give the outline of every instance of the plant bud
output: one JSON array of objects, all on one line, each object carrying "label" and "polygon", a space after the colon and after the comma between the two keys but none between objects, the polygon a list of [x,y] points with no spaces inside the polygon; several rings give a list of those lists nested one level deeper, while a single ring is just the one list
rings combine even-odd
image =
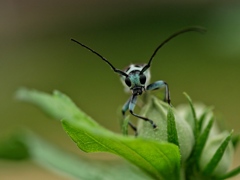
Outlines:
[{"label": "plant bud", "polygon": [[[212,158],[216,151],[219,147],[223,141],[229,134],[227,131],[221,132],[218,127],[216,122],[215,121],[211,129],[206,143],[200,158],[199,163],[200,169],[202,172]],[[227,148],[226,149],[222,158],[218,163],[216,168],[215,169],[212,174],[214,176],[219,176],[224,174],[228,170],[231,165],[234,152],[233,146],[231,141],[230,141]],[[203,104],[201,103],[195,103],[194,107],[198,121],[202,118],[202,124],[200,132],[200,135],[206,127],[209,122],[209,121],[213,115],[212,108],[207,107]],[[179,114],[182,118],[187,120],[187,121],[192,128],[194,128],[194,122],[191,110],[188,104],[181,104],[183,105],[179,105],[176,109]]]},{"label": "plant bud", "polygon": [[[168,104],[160,100],[155,97],[151,97],[148,102],[142,110],[141,113],[142,116],[147,117],[152,120],[153,120],[156,125],[157,125],[157,129],[153,129],[150,123],[140,119],[138,125],[138,136],[144,138],[153,139],[161,142],[162,141],[168,141],[167,122],[167,114],[169,106]],[[195,143],[194,138],[193,132],[190,125],[188,124],[186,120],[182,119],[177,113],[175,109],[173,111],[175,118],[175,122],[178,135],[178,139],[182,161],[183,162],[188,158],[192,150],[194,143]]]}]

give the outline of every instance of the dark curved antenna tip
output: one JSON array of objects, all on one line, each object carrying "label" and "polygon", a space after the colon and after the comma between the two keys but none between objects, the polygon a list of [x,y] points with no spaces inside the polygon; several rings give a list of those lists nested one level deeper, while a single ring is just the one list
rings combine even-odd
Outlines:
[{"label": "dark curved antenna tip", "polygon": [[193,27],[189,27],[181,30],[173,34],[163,41],[155,50],[149,60],[147,65],[145,66],[144,67],[141,71],[140,73],[142,74],[144,72],[148,69],[151,65],[152,60],[160,48],[172,39],[179,35],[184,33],[193,31],[194,32],[205,33],[207,31],[204,27],[196,26],[191,26]]},{"label": "dark curved antenna tip", "polygon": [[[185,29],[185,30],[189,29],[189,31],[194,31],[201,33],[206,33],[207,31],[208,30],[204,27],[198,26],[194,26],[190,27]],[[183,28],[183,30],[184,30],[184,29]],[[192,29],[193,30],[191,30],[191,29]]]},{"label": "dark curved antenna tip", "polygon": [[104,61],[111,67],[113,71],[123,76],[127,77],[128,75],[124,72],[120,70],[115,68],[109,61],[100,54],[94,50],[78,41],[72,38],[71,37],[71,41],[72,41],[80,45],[93,53],[99,57]]}]

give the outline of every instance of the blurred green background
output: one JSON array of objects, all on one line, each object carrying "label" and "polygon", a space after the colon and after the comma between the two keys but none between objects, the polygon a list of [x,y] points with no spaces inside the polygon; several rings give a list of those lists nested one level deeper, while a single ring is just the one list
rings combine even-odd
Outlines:
[{"label": "blurred green background", "polygon": [[[91,47],[103,55],[118,68],[122,69],[132,63],[147,62],[156,47],[166,38],[173,33],[185,27],[199,25],[207,28],[208,32],[204,35],[196,33],[190,33],[177,37],[161,49],[155,58],[151,69],[152,75],[152,82],[158,80],[165,80],[170,86],[171,96],[173,105],[187,102],[182,94],[185,90],[195,102],[200,101],[210,105],[214,105],[216,114],[226,120],[225,127],[239,132],[240,126],[239,95],[240,87],[240,3],[233,1],[189,1],[185,0],[176,2],[162,1],[96,1],[92,0],[86,1],[55,1],[20,1],[0,1],[0,85],[0,137],[5,138],[22,127],[30,129],[46,139],[69,151],[82,154],[75,145],[66,135],[59,122],[49,120],[42,112],[30,105],[19,102],[14,99],[14,93],[18,88],[23,86],[48,92],[58,89],[72,98],[79,107],[108,129],[119,132],[118,111],[129,96],[123,92],[123,87],[119,80],[118,75],[114,74],[108,66],[96,56],[69,40],[74,38]],[[53,174],[35,165],[31,161],[17,162],[0,161],[0,179],[59,179],[66,179]],[[234,166],[240,163],[239,150],[236,156]],[[97,154],[89,154],[89,158],[102,158]]]}]

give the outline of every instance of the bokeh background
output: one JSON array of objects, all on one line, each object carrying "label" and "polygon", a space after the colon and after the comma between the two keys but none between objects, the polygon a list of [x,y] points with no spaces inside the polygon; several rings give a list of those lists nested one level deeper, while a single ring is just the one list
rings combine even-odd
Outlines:
[{"label": "bokeh background", "polygon": [[[215,113],[227,122],[223,125],[228,129],[235,129],[235,133],[240,131],[240,113],[239,108],[240,94],[240,3],[236,1],[192,1],[184,0],[175,2],[167,1],[113,1],[105,0],[101,1],[91,0],[79,1],[73,0],[67,1],[61,0],[23,1],[12,0],[8,1],[0,1],[0,115],[0,138],[9,136],[22,127],[30,129],[45,139],[69,151],[83,155],[66,135],[58,121],[52,121],[36,108],[30,105],[16,101],[14,94],[17,89],[22,86],[48,92],[58,89],[72,98],[78,106],[104,126],[113,131],[120,132],[118,120],[119,109],[127,99],[128,95],[124,93],[118,76],[112,72],[110,68],[96,56],[69,40],[74,38],[86,44],[99,52],[117,67],[121,69],[132,63],[147,62],[157,45],[174,32],[188,26],[199,25],[207,28],[208,32],[204,35],[193,33],[189,33],[178,37],[162,48],[155,58],[151,69],[152,75],[152,81],[161,80],[167,81],[170,86],[172,101],[174,105],[187,102],[182,92],[187,92],[194,101],[200,101],[215,107]],[[30,161],[13,162],[9,161],[0,161],[0,179],[61,179],[67,179],[50,172],[36,165]],[[240,151],[238,150],[233,166],[239,165],[240,159]],[[96,154],[84,155],[90,158],[101,159],[102,155]]]}]

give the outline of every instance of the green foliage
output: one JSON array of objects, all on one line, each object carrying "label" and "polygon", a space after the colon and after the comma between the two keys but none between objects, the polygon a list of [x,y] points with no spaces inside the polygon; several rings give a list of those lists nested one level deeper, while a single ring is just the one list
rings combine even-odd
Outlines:
[{"label": "green foliage", "polygon": [[233,131],[224,139],[224,140],[216,151],[214,155],[203,171],[203,174],[208,175],[212,173],[218,164],[222,157],[231,139],[231,138]]},{"label": "green foliage", "polygon": [[[177,113],[174,108],[169,107],[169,105],[167,104],[155,97],[151,97],[149,101],[143,109],[142,108],[141,115],[142,115],[154,121],[157,126],[157,129],[153,130],[152,126],[147,122],[139,120],[137,128],[138,128],[138,137],[146,138],[149,139],[162,142],[162,141],[167,142],[169,141],[169,138],[179,145],[180,152],[181,156],[181,161],[186,161],[186,160],[189,156],[192,150],[194,143],[194,137],[193,132],[189,124],[182,118]],[[171,108],[171,110],[168,109]]]},{"label": "green foliage", "polygon": [[179,146],[178,137],[178,135],[175,122],[175,118],[172,110],[171,107],[169,107],[167,117],[167,130],[168,138],[168,142],[175,144],[175,145]]},{"label": "green foliage", "polygon": [[132,137],[126,137],[112,133],[106,130],[91,127],[83,125],[81,122],[77,123],[72,122],[68,120],[64,120],[62,123],[65,130],[78,146],[82,150],[86,152],[107,152],[115,154],[125,158],[151,175],[158,179],[167,178],[172,179],[176,179],[175,175],[179,170],[179,161],[180,158],[177,146],[167,143],[160,143]]},{"label": "green foliage", "polygon": [[224,175],[217,178],[215,178],[220,180],[221,178],[221,180],[233,177],[239,174],[240,174],[240,166],[238,166],[238,167],[232,170]]},{"label": "green foliage", "polygon": [[16,135],[8,139],[2,140],[0,143],[0,159],[18,160],[20,160],[24,159],[29,158],[29,154],[28,149],[25,145],[17,135]]},{"label": "green foliage", "polygon": [[[189,96],[185,93],[184,93],[188,100],[191,108],[192,120],[189,120],[198,124],[193,126],[196,133],[195,134],[196,141],[191,155],[188,160],[186,164],[186,169],[187,179],[193,179],[197,177],[208,179],[214,179],[226,172],[229,167],[231,162],[231,158],[233,155],[232,147],[232,143],[230,140],[231,134],[226,136],[226,133],[218,134],[212,130],[213,121],[213,117],[209,110],[212,108],[205,108],[199,116],[199,119],[197,116],[196,109],[195,109]],[[212,136],[209,137],[210,132],[212,132]]]},{"label": "green foliage", "polygon": [[153,141],[132,137],[126,137],[113,133],[97,124],[90,117],[85,115],[80,109],[77,109],[75,105],[69,98],[57,91],[54,92],[53,96],[35,91],[30,91],[23,89],[17,92],[17,97],[21,99],[39,106],[46,112],[56,119],[63,119],[62,124],[65,130],[73,140],[79,147],[81,149],[86,152],[107,152],[119,155],[128,160],[155,178],[167,179],[177,179],[176,175],[180,170],[180,156],[178,147],[170,143]]},{"label": "green foliage", "polygon": [[234,136],[233,135],[232,140],[233,146],[236,148],[240,141],[240,134],[238,134]]},{"label": "green foliage", "polygon": [[[199,162],[199,160],[202,154],[203,148],[204,148],[210,132],[211,128],[213,124],[213,116],[209,121],[207,126],[204,130],[203,132],[199,137],[197,142],[196,143],[194,151],[194,156],[193,156],[195,161],[198,162]],[[197,164],[197,168],[199,168],[199,164]],[[201,122],[200,120],[199,122]]]},{"label": "green foliage", "polygon": [[129,180],[133,179],[146,180],[152,180],[152,178],[148,176],[137,168],[128,163],[124,162],[110,162],[92,161],[88,159],[81,158],[75,155],[64,151],[46,142],[30,132],[24,131],[15,135],[6,141],[9,145],[4,144],[0,144],[0,149],[4,148],[6,152],[0,151],[0,158],[15,160],[19,160],[19,157],[13,154],[18,154],[19,150],[25,155],[20,157],[23,159],[32,159],[38,164],[48,169],[63,173],[68,176],[73,177],[77,179],[91,179],[108,180],[113,179],[120,180],[124,179]]},{"label": "green foliage", "polygon": [[143,108],[141,114],[146,116],[153,120],[157,125],[159,129],[153,130],[149,122],[139,121],[137,137],[128,135],[128,127],[129,117],[125,118],[122,123],[122,127],[123,135],[117,134],[110,131],[101,126],[83,112],[65,95],[56,91],[51,95],[33,90],[21,89],[17,92],[17,98],[36,105],[53,118],[61,121],[64,130],[77,145],[81,150],[88,153],[93,152],[105,152],[114,154],[120,156],[132,164],[123,161],[117,164],[85,160],[74,155],[63,151],[44,141],[37,137],[32,133],[27,132],[21,133],[11,138],[0,143],[0,158],[16,160],[31,158],[40,165],[50,169],[54,169],[76,178],[93,180],[94,179],[104,180],[115,179],[135,179],[142,180],[165,179],[167,180],[224,179],[235,176],[240,173],[240,167],[228,172],[226,171],[230,165],[233,154],[233,145],[236,146],[240,136],[235,136],[231,138],[233,132],[229,133],[225,132],[221,133],[217,133],[213,115],[210,108],[205,108],[200,114],[198,108],[195,108],[189,96],[185,93],[190,105],[190,112],[188,107],[181,110],[173,108],[154,97],[149,98],[149,102]]},{"label": "green foliage", "polygon": [[128,127],[129,125],[128,124],[130,120],[128,115],[127,117],[124,118],[122,123],[121,126],[122,134],[126,136],[128,135]]},{"label": "green foliage", "polygon": [[189,102],[191,109],[194,122],[194,123],[195,128],[194,126],[193,131],[194,135],[196,141],[197,140],[199,133],[199,126],[198,128],[199,124],[197,120],[196,113],[196,112],[192,102],[192,100],[188,94],[184,92],[185,93],[183,93]]},{"label": "green foliage", "polygon": [[68,118],[77,121],[81,120],[81,122],[92,125],[92,126],[96,126],[100,127],[96,122],[90,118],[74,104],[70,98],[58,91],[54,91],[52,96],[51,95],[41,92],[34,90],[28,90],[24,88],[18,90],[16,94],[16,98],[23,101],[31,103],[37,106],[41,109],[48,115],[53,118],[57,120],[60,120],[64,118]]}]

